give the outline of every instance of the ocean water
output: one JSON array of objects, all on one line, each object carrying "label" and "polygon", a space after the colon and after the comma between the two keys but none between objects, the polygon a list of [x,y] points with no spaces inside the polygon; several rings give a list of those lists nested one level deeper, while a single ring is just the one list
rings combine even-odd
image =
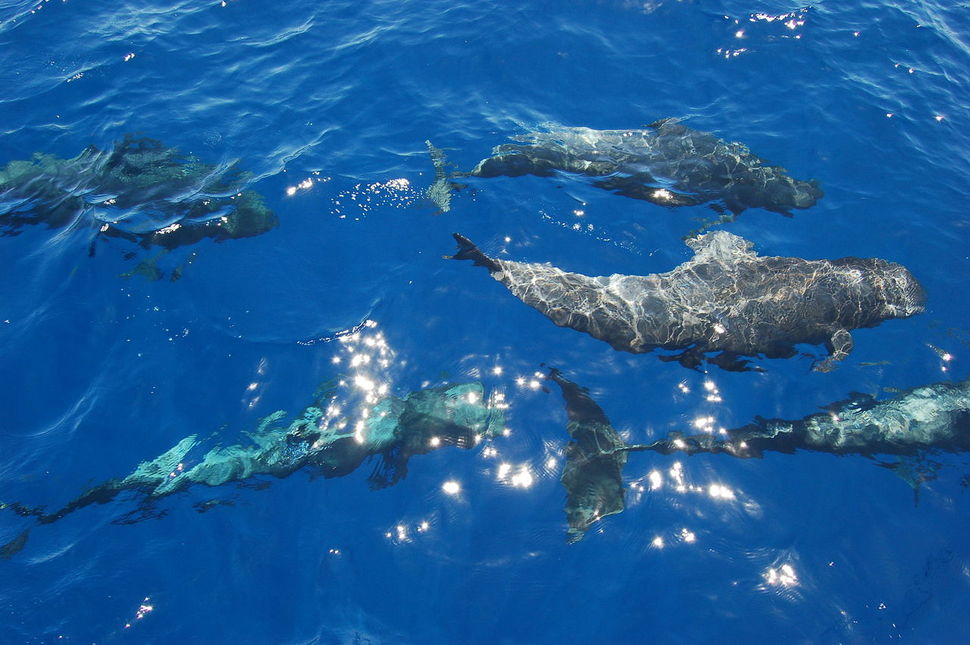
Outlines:
[{"label": "ocean water", "polygon": [[[446,448],[412,458],[406,479],[384,490],[368,488],[369,463],[342,478],[258,476],[239,485],[191,488],[144,508],[129,496],[90,506],[48,525],[0,510],[0,543],[28,539],[0,563],[0,643],[746,643],[965,642],[970,598],[970,458],[956,453],[903,460],[802,452],[741,461],[724,455],[631,454],[624,472],[627,509],[597,523],[579,543],[567,544],[560,474],[568,436],[562,396],[540,378],[549,365],[586,388],[628,442],[646,442],[710,417],[716,427],[740,427],[757,416],[799,418],[858,392],[885,397],[895,389],[966,377],[970,332],[967,178],[970,174],[970,5],[966,2],[717,2],[608,0],[571,2],[204,1],[0,2],[0,165],[41,153],[72,158],[91,144],[105,150],[128,133],[154,138],[216,166],[237,160],[280,224],[261,236],[188,244],[169,253],[97,234],[99,224],[83,219],[68,227],[24,226],[0,242],[0,501],[57,509],[99,482],[124,476],[192,434],[240,444],[267,414],[307,407],[321,383],[341,378],[397,396],[444,383],[476,381],[505,398],[508,433],[468,450]],[[720,227],[751,240],[762,254],[810,258],[881,257],[909,266],[928,292],[925,314],[854,332],[855,350],[833,373],[813,372],[811,356],[760,361],[763,372],[696,371],[646,355],[623,354],[590,337],[552,324],[468,263],[446,261],[459,231],[490,253],[594,275],[664,272],[691,257],[682,237],[717,215],[705,205],[670,209],[608,193],[572,176],[469,179],[443,214],[423,194],[436,176],[424,141],[430,140],[464,171],[511,137],[550,124],[608,129],[639,128],[667,116],[718,135],[823,186],[824,199],[791,217],[753,208]],[[158,263],[163,279],[144,276],[145,262]]]}]

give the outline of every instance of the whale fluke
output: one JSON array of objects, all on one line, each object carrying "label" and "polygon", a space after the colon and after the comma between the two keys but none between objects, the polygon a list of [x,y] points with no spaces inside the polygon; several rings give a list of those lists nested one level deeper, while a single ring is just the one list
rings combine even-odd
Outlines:
[{"label": "whale fluke", "polygon": [[500,265],[494,260],[483,253],[479,249],[473,242],[466,237],[458,233],[453,233],[453,237],[458,242],[459,250],[449,259],[462,260],[472,260],[476,266],[482,266],[486,268],[492,273],[499,272],[502,270]]},{"label": "whale fluke", "polygon": [[573,543],[582,539],[589,528],[604,517],[620,513],[625,509],[622,470],[627,460],[626,446],[603,411],[588,394],[587,390],[564,378],[558,370],[552,368],[546,377],[559,385],[565,402],[568,419],[567,430],[571,438],[565,450],[566,463],[560,480],[567,493],[565,509],[568,526],[567,541]]}]

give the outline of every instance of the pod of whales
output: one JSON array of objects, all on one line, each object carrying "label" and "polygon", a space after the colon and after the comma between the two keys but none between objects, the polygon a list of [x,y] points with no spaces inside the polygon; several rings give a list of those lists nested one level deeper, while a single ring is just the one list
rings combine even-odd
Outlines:
[{"label": "pod of whales", "polygon": [[[215,446],[203,454],[198,454],[204,442],[192,434],[158,457],[140,464],[131,474],[96,485],[54,512],[16,502],[0,502],[0,509],[7,508],[20,515],[34,518],[38,524],[51,524],[89,505],[108,503],[124,492],[134,493],[140,504],[122,523],[150,516],[153,502],[196,485],[218,486],[231,482],[244,482],[262,474],[282,478],[301,470],[326,478],[341,477],[355,470],[366,458],[380,458],[368,480],[373,489],[394,485],[407,474],[409,458],[451,445],[469,450],[481,440],[501,433],[505,425],[503,410],[489,404],[482,385],[476,382],[419,390],[401,398],[390,396],[375,403],[363,420],[356,424],[341,416],[332,390],[326,390],[289,423],[279,423],[286,413],[280,411],[264,419],[255,432],[250,434],[251,442],[245,445]],[[0,557],[8,558],[25,546],[26,530],[0,549]],[[201,512],[220,502],[215,501],[197,506]]]},{"label": "pod of whales", "polygon": [[[748,208],[760,208],[785,214],[812,206],[824,195],[817,182],[797,180],[787,175],[784,168],[772,165],[755,155],[742,143],[724,141],[709,133],[693,130],[668,117],[640,130],[596,130],[585,127],[556,127],[515,137],[519,143],[499,145],[470,172],[449,175],[483,177],[535,175],[550,176],[558,171],[594,178],[594,185],[627,197],[645,200],[664,206],[685,206],[714,202],[736,215]],[[436,185],[440,189],[429,193],[433,200],[449,180],[439,176]],[[442,160],[433,156],[437,168],[441,168]]]},{"label": "pod of whales", "polygon": [[546,263],[525,263],[487,257],[469,239],[455,233],[459,248],[453,259],[470,260],[486,269],[518,298],[551,319],[557,325],[583,331],[621,351],[644,353],[656,349],[679,350],[680,354],[660,357],[696,368],[704,360],[734,372],[749,369],[746,357],[788,358],[796,354],[796,344],[824,344],[831,355],[814,367],[821,372],[832,368],[834,362],[845,358],[853,347],[851,329],[875,326],[887,319],[908,317],[923,311],[924,291],[906,267],[879,259],[842,258],[835,260],[806,260],[798,258],[759,256],[747,240],[722,230],[687,240],[695,256],[669,272],[644,276],[618,275],[595,277],[567,272]]},{"label": "pod of whales", "polygon": [[0,235],[16,235],[24,225],[43,223],[52,228],[86,226],[101,236],[124,238],[145,247],[154,246],[171,249],[209,238],[218,241],[259,235],[277,226],[279,220],[265,205],[260,194],[243,188],[250,176],[237,168],[235,163],[220,167],[204,163],[194,156],[182,153],[155,140],[128,135],[106,152],[90,145],[76,157],[65,160],[49,154],[35,154],[31,160],[12,161],[0,169]]}]

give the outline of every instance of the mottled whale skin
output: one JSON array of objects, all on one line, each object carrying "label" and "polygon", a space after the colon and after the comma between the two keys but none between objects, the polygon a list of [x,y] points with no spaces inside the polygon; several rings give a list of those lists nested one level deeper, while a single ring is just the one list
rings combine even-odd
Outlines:
[{"label": "mottled whale skin", "polygon": [[826,411],[795,420],[757,418],[754,423],[729,431],[723,436],[708,434],[689,436],[675,434],[646,446],[633,446],[632,450],[649,450],[666,454],[677,453],[724,453],[741,458],[762,457],[765,452],[795,453],[796,449],[842,455],[888,455],[911,456],[925,451],[970,452],[970,379],[958,383],[941,382],[906,390],[889,399],[878,401],[869,395],[855,394],[850,399],[826,407]]},{"label": "mottled whale skin", "polygon": [[585,332],[621,351],[644,353],[657,349],[680,350],[678,355],[661,357],[696,369],[704,360],[734,372],[751,369],[742,357],[788,358],[796,354],[795,344],[824,344],[831,356],[815,365],[815,369],[823,372],[848,355],[854,343],[849,330],[875,326],[888,319],[908,317],[923,311],[925,298],[921,285],[905,267],[881,259],[848,257],[834,260],[810,260],[756,255],[749,241],[723,230],[688,239],[695,256],[669,272],[642,276],[616,274],[599,278],[565,271],[546,263],[525,263],[487,257],[468,239],[455,233],[460,248],[453,259],[469,259],[486,268],[518,298],[551,319],[555,324]]},{"label": "mottled whale skin", "polygon": [[789,176],[784,168],[772,165],[754,154],[742,143],[723,141],[712,134],[691,129],[672,119],[664,119],[641,130],[596,130],[584,127],[558,127],[513,138],[521,143],[499,145],[467,175],[481,177],[534,175],[550,176],[559,171],[597,178],[594,185],[630,197],[666,206],[685,206],[717,201],[736,215],[748,208],[760,208],[785,214],[812,206],[824,195],[817,182],[797,180]]}]

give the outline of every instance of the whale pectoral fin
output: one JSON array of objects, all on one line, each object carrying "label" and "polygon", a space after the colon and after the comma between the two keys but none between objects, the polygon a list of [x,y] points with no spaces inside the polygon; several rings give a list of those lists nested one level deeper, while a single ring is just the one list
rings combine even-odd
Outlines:
[{"label": "whale pectoral fin", "polygon": [[[746,210],[747,206],[740,202],[736,200],[728,199],[724,201],[724,207],[735,217],[743,213],[744,210]],[[714,211],[717,211],[716,207]]]},{"label": "whale pectoral fin", "polygon": [[12,558],[17,553],[22,550],[26,544],[29,534],[29,529],[26,529],[11,541],[3,545],[0,545],[0,559],[7,560]]},{"label": "whale pectoral fin", "polygon": [[750,360],[742,358],[737,354],[732,352],[724,351],[717,355],[707,359],[708,362],[728,371],[740,372],[753,371],[764,372],[763,368],[757,365],[753,365]]},{"label": "whale pectoral fin", "polygon": [[842,360],[847,357],[853,348],[854,344],[853,338],[848,330],[844,329],[839,329],[834,332],[825,345],[830,352],[830,356],[816,364],[813,368],[814,371],[823,372],[831,371],[835,367],[835,363]]},{"label": "whale pectoral fin", "polygon": [[700,367],[704,360],[704,353],[696,347],[692,347],[678,354],[670,355],[662,355],[657,358],[664,362],[679,362],[682,366],[700,371]]},{"label": "whale pectoral fin", "polygon": [[630,176],[615,176],[593,182],[595,187],[614,192],[622,196],[648,201],[657,205],[672,207],[697,205],[705,201],[694,196],[676,192],[657,186],[657,181],[647,173],[638,173]]}]

